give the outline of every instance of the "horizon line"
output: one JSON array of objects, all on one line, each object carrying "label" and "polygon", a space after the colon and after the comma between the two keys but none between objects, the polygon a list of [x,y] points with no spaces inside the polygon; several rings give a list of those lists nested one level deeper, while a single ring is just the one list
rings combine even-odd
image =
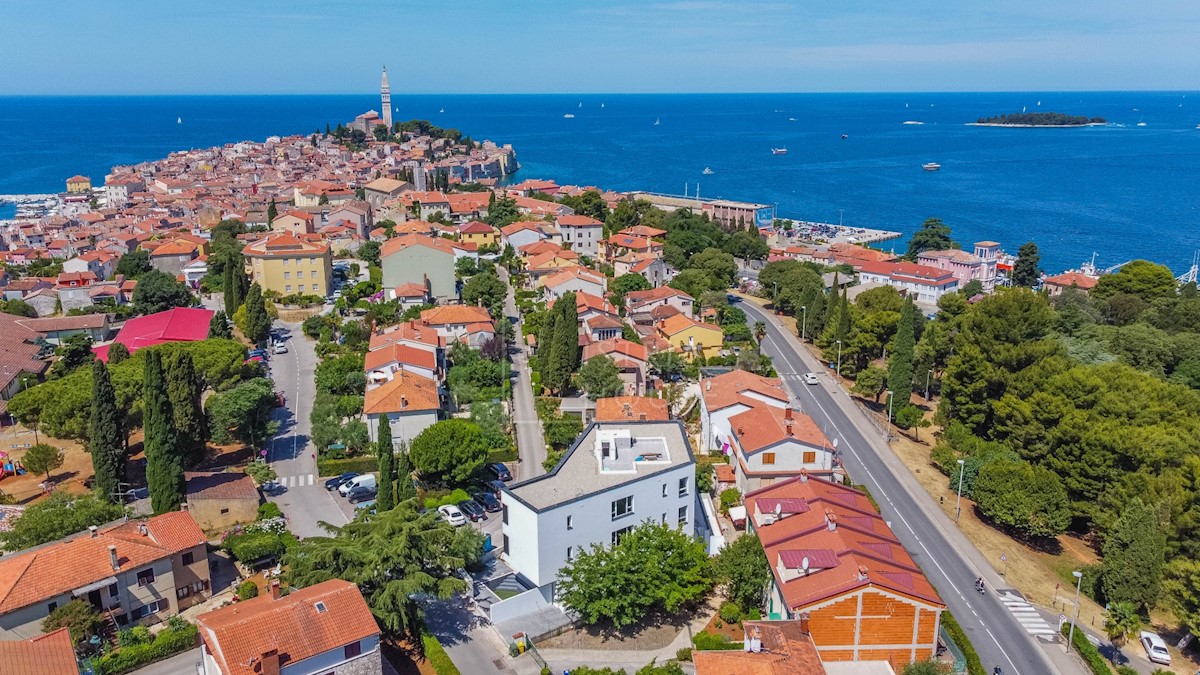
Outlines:
[{"label": "horizon line", "polygon": [[[824,95],[898,95],[1017,94],[1121,94],[1125,93],[1200,94],[1200,89],[1032,89],[1026,90],[1012,89],[1008,90],[874,90],[772,91],[695,91],[663,92],[641,91],[617,92],[430,92],[392,94],[401,97],[442,96],[707,96]],[[0,94],[0,99],[27,98],[128,98],[151,97],[195,97],[218,96],[236,97],[247,96],[378,96],[377,92],[347,91],[291,92],[159,92],[138,93],[12,93]]]}]

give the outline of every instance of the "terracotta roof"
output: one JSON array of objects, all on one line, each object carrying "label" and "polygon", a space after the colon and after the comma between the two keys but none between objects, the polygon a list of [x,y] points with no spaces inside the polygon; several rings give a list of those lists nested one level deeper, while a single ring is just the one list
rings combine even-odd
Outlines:
[{"label": "terracotta roof", "polygon": [[[85,532],[64,540],[0,558],[0,614],[5,614],[43,600],[104,579],[113,575],[108,546],[115,545],[121,571],[129,571],[203,544],[205,537],[189,513],[181,511],[159,515],[144,521],[128,521],[98,531],[95,537]],[[145,525],[148,534],[140,534],[139,525]]]},{"label": "terracotta roof", "polygon": [[714,377],[704,379],[701,383],[701,395],[709,412],[722,409],[736,404],[740,404],[752,407],[760,402],[745,396],[748,392],[786,404],[791,400],[782,387],[781,379],[775,378],[767,378],[741,369],[737,369]]},{"label": "terracotta roof", "polygon": [[364,414],[381,414],[405,411],[438,410],[440,406],[437,384],[432,379],[403,371],[398,371],[391,380],[367,391],[365,395]]},{"label": "terracotta roof", "polygon": [[644,345],[632,342],[623,338],[613,338],[589,344],[583,348],[583,360],[599,355],[607,355],[614,358],[618,355],[636,359],[644,363],[648,361],[650,350]]},{"label": "terracotta roof", "polygon": [[67,179],[66,182],[90,182],[90,178],[86,176],[80,175],[76,175]]},{"label": "terracotta roof", "polygon": [[21,372],[40,373],[45,370],[48,364],[36,357],[41,348],[33,342],[41,338],[41,334],[26,325],[26,318],[0,312],[0,389],[7,388],[11,381],[19,376]]},{"label": "terracotta roof", "polygon": [[538,254],[528,258],[526,262],[526,271],[545,270],[547,271],[572,266],[579,266],[578,260],[579,256],[574,251],[560,250]]},{"label": "terracotta roof", "polygon": [[561,246],[551,241],[543,239],[533,243],[522,246],[518,249],[518,253],[524,257],[528,257],[560,251],[562,250]]},{"label": "terracotta roof", "polygon": [[159,246],[151,253],[151,257],[167,255],[186,255],[195,253],[198,247],[196,244],[185,240],[176,239],[164,243]]},{"label": "terracotta roof", "polygon": [[825,675],[826,671],[812,639],[801,627],[800,621],[743,622],[746,639],[755,638],[761,642],[762,650],[758,652],[732,650],[694,651],[692,657],[696,675]]},{"label": "terracotta roof", "polygon": [[656,302],[662,302],[674,297],[685,298],[688,300],[694,300],[691,296],[684,292],[669,286],[659,286],[661,287],[643,291],[633,291],[626,294],[626,306],[631,309]]},{"label": "terracotta roof", "polygon": [[732,465],[723,463],[719,464],[714,464],[714,470],[717,481],[723,483],[732,483],[736,481],[736,477]]},{"label": "terracotta roof", "polygon": [[188,501],[213,499],[218,500],[253,499],[256,503],[259,498],[259,494],[252,478],[245,473],[225,472],[185,472],[186,492]]},{"label": "terracotta roof", "polygon": [[491,316],[485,308],[470,305],[445,305],[421,311],[420,320],[423,324],[433,326],[442,325],[467,324],[481,322],[491,322]]},{"label": "terracotta roof", "polygon": [[[750,453],[786,441],[793,440],[816,448],[827,449],[832,447],[830,441],[811,417],[801,412],[768,405],[756,405],[749,410],[729,417],[731,427],[737,437],[744,452]],[[791,424],[787,423],[790,410]]]},{"label": "terracotta roof", "polygon": [[1097,285],[1097,279],[1078,272],[1067,272],[1058,275],[1047,277],[1043,284],[1057,286],[1065,288],[1075,286],[1083,290],[1089,290]]},{"label": "terracotta roof", "polygon": [[478,221],[473,221],[461,226],[458,230],[460,234],[488,234],[497,232],[494,228],[486,223]]},{"label": "terracotta roof", "polygon": [[6,675],[78,675],[79,672],[68,628],[64,627],[54,631],[25,640],[0,640],[0,659]]},{"label": "terracotta roof", "polygon": [[501,228],[501,233],[506,236],[510,236],[524,230],[534,231],[541,235],[541,230],[537,221],[518,221]]},{"label": "terracotta roof", "polygon": [[924,251],[918,254],[918,261],[922,261],[922,259],[934,260],[945,259],[964,264],[978,264],[983,262],[983,259],[969,252],[958,249],[947,249],[945,250],[932,250]]},{"label": "terracotta roof", "polygon": [[394,290],[396,298],[402,298],[423,297],[427,295],[427,290],[424,285],[417,283],[408,283],[399,286]]},{"label": "terracotta roof", "polygon": [[229,675],[257,675],[256,666],[260,658],[270,650],[277,650],[283,667],[334,649],[378,635],[380,631],[362,595],[354,584],[340,579],[332,579],[274,599],[269,593],[200,615],[196,619],[202,639],[223,672]]},{"label": "terracotta roof", "polygon": [[957,279],[951,272],[934,267],[906,262],[895,263],[889,262],[862,262],[855,265],[859,271],[888,277],[893,280],[903,281],[934,286],[944,286],[957,283]]},{"label": "terracotta roof", "polygon": [[364,185],[364,189],[386,193],[394,193],[408,185],[405,182],[388,178],[378,178]]},{"label": "terracotta roof", "polygon": [[412,232],[398,235],[386,241],[381,248],[381,257],[385,257],[412,247],[418,246],[445,254],[453,256],[454,251],[449,240],[438,237],[431,237],[424,234],[410,233]]},{"label": "terracotta roof", "polygon": [[[794,610],[872,586],[940,608],[945,607],[936,591],[864,494],[850,487],[813,476],[788,479],[749,493],[745,497],[748,514],[763,545],[785,602]],[[788,560],[795,564],[797,556],[810,558],[810,573],[789,572]],[[784,509],[784,515],[776,521],[773,515],[775,504],[788,500],[805,508]]]},{"label": "terracotta roof", "polygon": [[682,314],[677,314],[667,318],[658,324],[661,331],[667,335],[674,335],[690,328],[699,328],[722,333],[720,326],[713,324],[709,324],[694,320]]},{"label": "terracotta roof", "polygon": [[371,371],[392,363],[409,364],[430,370],[435,370],[437,365],[436,360],[436,355],[433,351],[427,350],[401,343],[396,343],[383,348],[368,352],[365,357],[364,366],[365,371]]},{"label": "terracotta roof", "polygon": [[619,234],[638,237],[651,238],[666,235],[667,231],[643,225],[637,225],[621,230]]},{"label": "terracotta roof", "polygon": [[603,222],[588,216],[578,215],[562,215],[555,218],[557,224],[572,227],[603,227]]},{"label": "terracotta roof", "polygon": [[436,347],[444,346],[444,340],[435,329],[423,325],[416,321],[411,321],[391,327],[384,331],[371,336],[369,344],[369,351],[374,351],[383,348],[400,341],[409,341]]},{"label": "terracotta roof", "polygon": [[317,256],[326,254],[330,250],[328,245],[319,241],[310,241],[300,238],[289,232],[277,232],[269,235],[244,247],[243,254],[252,257],[270,257]]},{"label": "terracotta roof", "polygon": [[596,404],[595,420],[603,422],[608,421],[639,420],[662,421],[669,420],[667,402],[663,399],[634,396],[619,396],[621,397],[603,398],[597,399]]}]

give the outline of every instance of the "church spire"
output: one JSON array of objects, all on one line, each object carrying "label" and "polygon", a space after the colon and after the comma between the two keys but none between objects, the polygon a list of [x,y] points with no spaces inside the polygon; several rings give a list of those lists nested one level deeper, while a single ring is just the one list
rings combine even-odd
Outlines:
[{"label": "church spire", "polygon": [[389,134],[393,126],[392,118],[392,109],[390,93],[390,88],[386,68],[387,67],[383,65],[381,85],[381,102],[383,123],[387,127]]}]

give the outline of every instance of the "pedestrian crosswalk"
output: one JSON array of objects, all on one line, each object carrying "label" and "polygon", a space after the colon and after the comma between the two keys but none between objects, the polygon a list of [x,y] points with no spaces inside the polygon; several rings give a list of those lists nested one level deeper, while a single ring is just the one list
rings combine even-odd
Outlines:
[{"label": "pedestrian crosswalk", "polygon": [[1037,609],[1027,602],[1023,596],[1012,590],[1004,590],[999,593],[999,598],[1021,625],[1025,631],[1031,635],[1045,639],[1056,639],[1058,634],[1045,620]]},{"label": "pedestrian crosswalk", "polygon": [[310,486],[314,484],[316,478],[311,474],[303,475],[281,476],[276,481],[285,487],[297,487],[309,485]]}]

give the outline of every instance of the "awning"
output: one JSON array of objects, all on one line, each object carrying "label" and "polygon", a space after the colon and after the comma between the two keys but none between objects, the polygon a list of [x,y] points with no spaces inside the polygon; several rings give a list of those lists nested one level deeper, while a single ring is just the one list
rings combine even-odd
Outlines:
[{"label": "awning", "polygon": [[745,522],[747,515],[746,506],[731,506],[728,511],[728,515],[731,521],[737,524]]},{"label": "awning", "polygon": [[76,589],[72,590],[72,595],[77,597],[84,595],[93,591],[105,588],[117,582],[116,577],[108,577]]}]

